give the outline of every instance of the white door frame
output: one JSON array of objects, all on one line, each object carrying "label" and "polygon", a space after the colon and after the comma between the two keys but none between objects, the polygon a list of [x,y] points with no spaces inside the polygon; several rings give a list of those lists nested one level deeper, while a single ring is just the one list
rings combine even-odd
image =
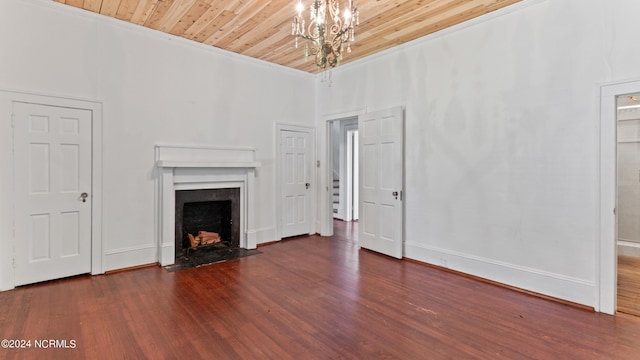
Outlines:
[{"label": "white door frame", "polygon": [[[324,194],[320,193],[321,204],[320,211],[319,226],[322,236],[333,236],[333,196],[332,192],[333,174],[333,166],[332,149],[333,143],[332,126],[333,122],[352,118],[359,119],[357,118],[366,112],[366,108],[356,110],[342,113],[326,115],[322,116],[321,120],[325,126],[324,154],[325,158],[324,171],[321,170],[321,177],[324,178]],[[323,168],[321,163],[321,169]]]},{"label": "white door frame", "polygon": [[[344,131],[344,155],[342,159],[344,163],[344,171],[341,175],[340,184],[341,197],[340,202],[344,201],[343,214],[344,221],[352,221],[353,219],[354,197],[353,199],[354,190],[358,185],[354,183],[354,176],[357,171],[354,167],[353,161],[354,159],[353,142],[353,132],[358,130],[358,124],[351,124],[343,127]],[[354,207],[358,207],[356,203]],[[343,192],[343,187],[344,189],[344,195]]]},{"label": "white door frame", "polygon": [[4,90],[0,90],[0,165],[3,170],[0,175],[0,205],[0,291],[15,288],[13,264],[14,246],[16,239],[14,227],[14,205],[16,200],[14,196],[14,170],[12,115],[13,102],[21,102],[72,108],[85,109],[92,112],[92,172],[91,247],[91,275],[103,274],[102,227],[102,103],[89,100],[68,98],[48,95]]},{"label": "white door frame", "polygon": [[617,253],[616,228],[617,220],[614,212],[617,204],[617,185],[616,181],[617,159],[617,117],[616,100],[617,96],[640,92],[640,79],[628,80],[608,83],[600,85],[600,154],[599,165],[600,171],[599,214],[599,239],[597,253],[596,279],[597,283],[597,298],[595,310],[610,314],[615,314],[617,297]]},{"label": "white door frame", "polygon": [[275,183],[276,204],[275,219],[275,240],[282,240],[282,226],[281,222],[282,214],[282,190],[281,188],[283,180],[281,174],[283,164],[281,160],[281,142],[279,141],[281,131],[289,131],[304,132],[308,133],[310,142],[310,159],[309,163],[311,167],[310,177],[312,190],[309,196],[310,206],[310,211],[309,215],[310,221],[310,233],[316,233],[316,220],[317,208],[316,204],[317,184],[315,171],[313,170],[316,163],[315,132],[315,127],[309,126],[280,123],[276,123],[275,138],[275,152],[274,156],[276,160]]}]

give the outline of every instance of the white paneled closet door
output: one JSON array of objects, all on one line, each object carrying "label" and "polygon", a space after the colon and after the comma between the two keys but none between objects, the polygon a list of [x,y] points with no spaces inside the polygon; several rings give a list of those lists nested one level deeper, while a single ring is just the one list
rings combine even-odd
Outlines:
[{"label": "white paneled closet door", "polygon": [[282,171],[281,176],[282,212],[281,225],[282,237],[287,237],[305,234],[309,234],[311,230],[311,209],[313,192],[311,188],[311,145],[309,132],[280,130],[280,142]]},{"label": "white paneled closet door", "polygon": [[15,234],[14,261],[16,286],[91,272],[91,190],[92,112],[88,110],[18,102],[13,102],[15,197]]}]

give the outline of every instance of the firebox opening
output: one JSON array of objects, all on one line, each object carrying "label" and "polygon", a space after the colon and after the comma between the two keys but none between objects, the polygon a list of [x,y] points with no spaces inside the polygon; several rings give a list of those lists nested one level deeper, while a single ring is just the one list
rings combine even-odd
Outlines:
[{"label": "firebox opening", "polygon": [[198,236],[202,232],[214,233],[219,234],[219,245],[225,245],[232,248],[231,239],[231,228],[232,224],[231,213],[231,200],[224,201],[213,201],[185,203],[183,210],[183,234],[182,238],[183,242],[182,247],[184,249],[193,245],[189,242],[189,234],[194,237]]},{"label": "firebox opening", "polygon": [[176,260],[183,258],[188,258],[190,253],[196,252],[203,248],[232,249],[239,249],[240,237],[239,231],[240,225],[240,210],[239,201],[240,193],[239,188],[225,188],[223,189],[204,189],[176,191],[176,230]]}]

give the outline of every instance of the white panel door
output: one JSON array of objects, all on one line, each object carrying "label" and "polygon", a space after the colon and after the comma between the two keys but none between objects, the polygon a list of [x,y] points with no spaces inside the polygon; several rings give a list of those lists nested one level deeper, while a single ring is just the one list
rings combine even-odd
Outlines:
[{"label": "white panel door", "polygon": [[91,154],[92,114],[90,110],[77,109],[45,105],[14,102],[13,107],[15,183],[15,254],[15,286],[91,272]]},{"label": "white panel door", "polygon": [[287,237],[304,234],[309,234],[311,229],[311,197],[313,193],[311,189],[311,163],[310,132],[280,130],[281,165],[281,187],[282,200],[281,213],[281,237]]},{"label": "white panel door", "polygon": [[403,258],[403,189],[404,177],[403,114],[402,107],[362,115],[359,119],[359,185],[360,208],[359,215],[359,246],[397,258]]}]

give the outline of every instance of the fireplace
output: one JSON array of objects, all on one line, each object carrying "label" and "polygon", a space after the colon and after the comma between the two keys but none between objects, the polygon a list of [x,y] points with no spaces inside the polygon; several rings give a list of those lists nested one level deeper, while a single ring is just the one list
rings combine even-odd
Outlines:
[{"label": "fireplace", "polygon": [[[189,250],[195,251],[208,245],[220,248],[238,248],[240,243],[240,188],[224,188],[220,189],[179,190],[175,192],[175,242],[176,259],[184,256],[188,256]],[[202,237],[198,238],[201,233],[210,234],[217,234],[217,239],[205,243]]]},{"label": "fireplace", "polygon": [[[185,244],[184,236],[192,232],[203,231],[219,235],[221,245],[235,246],[244,249],[255,249],[257,243],[254,214],[254,208],[256,203],[255,184],[255,173],[260,164],[254,160],[254,149],[210,147],[172,146],[157,145],[155,149],[158,172],[157,184],[156,231],[158,239],[158,261],[163,266],[172,265],[184,250]],[[198,212],[211,213],[230,208],[231,213],[230,217],[231,229],[216,224],[230,216],[224,215],[217,220],[190,220],[184,225],[183,220],[185,213]],[[210,222],[205,229],[200,230],[192,224],[201,221]],[[236,193],[227,197],[229,191]],[[184,205],[178,206],[179,200]],[[186,200],[180,199],[184,196]]]}]

